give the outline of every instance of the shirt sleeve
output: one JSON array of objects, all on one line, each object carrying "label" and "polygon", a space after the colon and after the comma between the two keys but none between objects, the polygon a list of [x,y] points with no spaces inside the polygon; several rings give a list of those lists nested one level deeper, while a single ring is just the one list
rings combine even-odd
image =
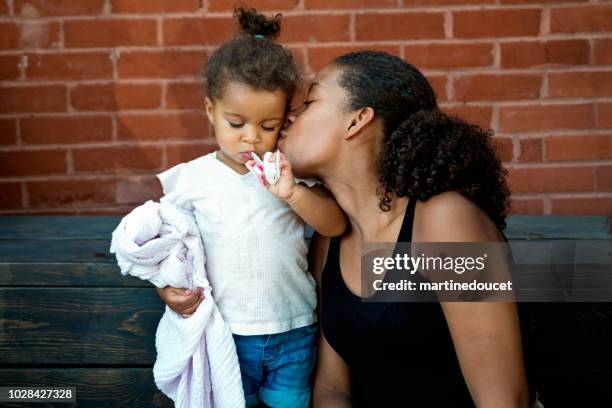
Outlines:
[{"label": "shirt sleeve", "polygon": [[166,195],[180,190],[184,182],[186,170],[187,163],[181,163],[163,172],[156,175],[162,184],[163,192]]},{"label": "shirt sleeve", "polygon": [[316,185],[319,184],[323,184],[323,182],[322,181],[315,178],[297,178],[296,176],[295,181],[297,183],[302,183],[306,185],[307,187],[311,188]]}]

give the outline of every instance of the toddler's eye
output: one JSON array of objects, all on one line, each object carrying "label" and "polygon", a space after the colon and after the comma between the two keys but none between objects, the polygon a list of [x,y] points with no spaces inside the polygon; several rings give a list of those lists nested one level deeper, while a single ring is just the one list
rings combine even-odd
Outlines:
[{"label": "toddler's eye", "polygon": [[269,131],[270,132],[275,130],[277,128],[275,127],[267,127],[262,125],[262,129],[265,131]]},{"label": "toddler's eye", "polygon": [[240,128],[244,125],[243,124],[239,123],[228,122],[232,128]]}]

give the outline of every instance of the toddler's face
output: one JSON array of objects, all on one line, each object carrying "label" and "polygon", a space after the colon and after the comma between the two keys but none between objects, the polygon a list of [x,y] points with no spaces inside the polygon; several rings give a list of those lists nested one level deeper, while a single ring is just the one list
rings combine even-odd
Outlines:
[{"label": "toddler's face", "polygon": [[251,157],[251,152],[255,152],[262,158],[264,153],[275,149],[278,136],[285,119],[286,97],[282,90],[269,91],[263,90],[256,90],[249,86],[238,82],[229,82],[225,88],[220,99],[211,100],[207,97],[205,101],[205,107],[206,113],[215,130],[215,136],[220,149],[219,159],[238,172],[243,174],[248,171],[244,165]]}]

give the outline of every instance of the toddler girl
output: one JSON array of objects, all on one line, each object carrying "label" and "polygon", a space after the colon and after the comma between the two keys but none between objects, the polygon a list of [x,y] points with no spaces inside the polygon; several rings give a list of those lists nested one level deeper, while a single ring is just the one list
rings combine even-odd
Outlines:
[{"label": "toddler girl", "polygon": [[307,248],[304,237],[304,221],[323,235],[340,235],[346,227],[346,218],[331,195],[311,180],[303,180],[308,186],[296,183],[289,162],[281,155],[281,177],[277,183],[267,189],[244,165],[252,158],[251,152],[263,157],[265,152],[276,150],[277,140],[299,80],[299,73],[291,53],[274,41],[280,30],[280,14],[270,20],[250,9],[238,8],[235,13],[242,31],[214,52],[208,61],[206,75],[208,95],[205,100],[205,112],[214,128],[219,150],[189,162],[180,164],[158,175],[165,194],[174,193],[189,195],[196,191],[198,199],[193,202],[194,214],[202,236],[207,261],[206,266],[215,301],[233,333],[240,364],[247,407],[263,402],[270,407],[308,407],[310,403],[310,379],[315,361],[316,307],[315,283],[309,272],[306,258]]}]

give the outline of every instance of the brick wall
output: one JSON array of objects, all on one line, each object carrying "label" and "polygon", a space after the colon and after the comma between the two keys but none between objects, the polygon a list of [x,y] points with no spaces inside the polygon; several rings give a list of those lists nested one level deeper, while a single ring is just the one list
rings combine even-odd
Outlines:
[{"label": "brick wall", "polygon": [[[232,0],[0,0],[0,213],[121,213],[153,196],[154,173],[212,150],[215,143],[201,109],[203,93],[196,74],[213,46],[232,35],[235,26],[231,17]],[[290,46],[306,71],[312,73],[340,53],[362,48],[381,49],[400,55],[423,70],[434,84],[443,108],[498,131],[495,139],[510,173],[510,185],[513,192],[513,212],[539,214],[604,214],[612,210],[612,1],[547,0],[252,0],[249,4],[264,10],[284,12],[284,31],[280,41]]]}]

